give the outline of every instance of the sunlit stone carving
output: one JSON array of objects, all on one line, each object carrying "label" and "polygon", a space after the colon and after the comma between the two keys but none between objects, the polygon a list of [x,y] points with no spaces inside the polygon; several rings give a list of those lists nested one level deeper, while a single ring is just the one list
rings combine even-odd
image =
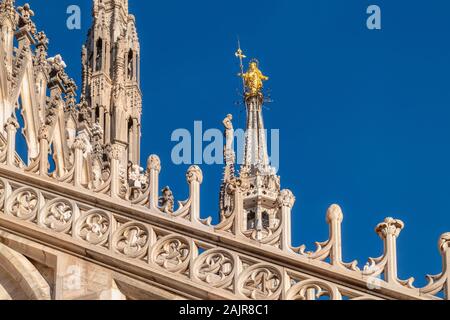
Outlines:
[{"label": "sunlit stone carving", "polygon": [[135,223],[129,223],[121,227],[115,234],[113,240],[113,245],[116,251],[128,257],[133,258],[141,258],[147,254],[149,242],[149,233],[145,226]]},{"label": "sunlit stone carving", "polygon": [[194,268],[195,277],[201,281],[218,288],[227,288],[232,284],[236,269],[236,265],[235,260],[231,253],[221,249],[213,249],[205,252],[197,258],[193,270]]},{"label": "sunlit stone carving", "polygon": [[[296,247],[291,242],[291,214],[296,200],[292,191],[281,188],[281,180],[269,159],[263,115],[266,98],[262,82],[270,80],[260,70],[262,64],[253,58],[246,73],[243,49],[237,51],[243,85],[243,102],[247,116],[243,163],[238,167],[233,141],[234,129],[231,114],[224,119],[224,171],[219,197],[219,222],[216,226],[201,208],[201,186],[205,178],[199,165],[191,165],[183,179],[189,198],[177,202],[169,186],[161,191],[159,181],[162,165],[159,156],[150,155],[144,169],[141,163],[142,95],[140,85],[140,46],[134,16],[128,13],[128,0],[93,0],[93,23],[82,51],[81,84],[77,84],[65,71],[69,63],[59,54],[49,57],[49,38],[34,24],[35,13],[28,4],[17,7],[14,0],[2,0],[0,4],[0,228],[0,298],[43,299],[156,299],[288,299],[305,300],[450,299],[450,237],[447,232],[439,238],[438,246],[442,259],[442,272],[428,276],[428,284],[422,288],[414,288],[413,278],[402,280],[398,278],[397,241],[405,225],[399,219],[387,218],[375,228],[384,248],[382,256],[371,259],[363,269],[356,261],[344,262],[342,233],[343,211],[338,205],[332,205],[325,214],[330,236],[326,241],[316,242],[316,250],[310,251],[303,245]],[[18,150],[16,141],[22,135],[27,150]],[[202,197],[215,197],[210,190],[202,190]],[[170,126],[170,116],[163,122]]]},{"label": "sunlit stone carving", "polygon": [[190,246],[188,242],[185,238],[177,236],[168,236],[159,240],[154,246],[152,250],[151,256],[152,262],[172,273],[182,273],[186,271],[189,265],[189,259],[191,254],[191,250]]},{"label": "sunlit stone carving", "polygon": [[48,228],[57,232],[67,232],[71,229],[74,216],[76,210],[74,204],[70,201],[66,199],[58,199],[60,198],[49,201],[43,209],[40,216],[41,224]]},{"label": "sunlit stone carving", "polygon": [[40,195],[35,189],[25,187],[17,190],[8,198],[6,205],[6,212],[22,220],[31,220],[35,219],[39,210],[40,200]]},{"label": "sunlit stone carving", "polygon": [[76,228],[77,236],[83,240],[91,244],[96,245],[104,245],[108,240],[111,228],[111,220],[108,214],[102,211],[94,210],[85,214],[78,220],[76,224]]},{"label": "sunlit stone carving", "polygon": [[280,298],[282,286],[282,277],[281,273],[278,269],[271,266],[262,265],[256,265],[249,268],[240,275],[238,287],[241,294],[248,298],[255,299],[264,299],[271,300]]}]

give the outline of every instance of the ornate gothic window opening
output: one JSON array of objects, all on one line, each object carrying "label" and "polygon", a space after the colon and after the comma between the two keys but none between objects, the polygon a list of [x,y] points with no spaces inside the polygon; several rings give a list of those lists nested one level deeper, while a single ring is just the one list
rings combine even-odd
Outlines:
[{"label": "ornate gothic window opening", "polygon": [[134,54],[133,50],[130,49],[128,54],[127,61],[127,72],[128,80],[133,80],[134,78]]},{"label": "ornate gothic window opening", "polygon": [[256,228],[256,217],[255,212],[251,211],[249,211],[247,215],[247,230],[252,230]]},{"label": "ornate gothic window opening", "polygon": [[99,122],[100,116],[100,107],[97,105],[95,109],[95,122]]},{"label": "ornate gothic window opening", "polygon": [[262,223],[264,228],[269,228],[270,226],[270,217],[268,212],[266,211],[265,210],[262,214]]},{"label": "ornate gothic window opening", "polygon": [[103,62],[103,42],[102,38],[99,38],[96,43],[96,58],[95,71],[101,71]]}]

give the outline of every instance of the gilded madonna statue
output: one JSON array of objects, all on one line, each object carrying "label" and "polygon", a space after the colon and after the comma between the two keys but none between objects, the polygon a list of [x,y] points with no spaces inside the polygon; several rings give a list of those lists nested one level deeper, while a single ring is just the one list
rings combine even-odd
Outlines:
[{"label": "gilded madonna statue", "polygon": [[269,78],[263,74],[259,68],[259,64],[257,60],[253,59],[249,64],[249,68],[247,72],[239,75],[243,78],[246,90],[246,96],[253,96],[257,95],[262,92],[263,85],[263,81],[269,80]]}]

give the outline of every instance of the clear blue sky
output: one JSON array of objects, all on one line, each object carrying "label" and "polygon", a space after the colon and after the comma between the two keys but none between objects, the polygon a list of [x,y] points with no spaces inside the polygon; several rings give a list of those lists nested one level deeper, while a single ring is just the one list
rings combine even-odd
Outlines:
[{"label": "clear blue sky", "polygon": [[[221,128],[221,120],[230,112],[236,116],[235,126],[241,127],[245,125],[243,109],[235,104],[240,83],[236,75],[238,67],[234,54],[238,35],[247,54],[260,60],[262,70],[271,77],[269,84],[274,102],[263,112],[267,128],[279,128],[281,136],[280,173],[283,187],[292,189],[297,198],[292,218],[294,245],[306,243],[312,250],[313,241],[324,241],[329,234],[324,215],[329,204],[338,203],[344,209],[343,246],[345,260],[359,259],[361,267],[369,256],[376,257],[382,254],[382,243],[373,228],[387,216],[403,219],[406,226],[399,239],[399,273],[402,278],[416,277],[418,285],[423,285],[425,273],[435,274],[441,272],[441,260],[437,250],[437,240],[442,233],[450,230],[450,183],[450,2],[446,0],[425,1],[343,0],[300,1],[296,0],[159,1],[129,0],[132,13],[136,15],[142,51],[143,129],[143,163],[149,154],[156,153],[161,157],[163,165],[161,184],[171,186],[178,200],[184,200],[188,194],[185,179],[186,166],[176,166],[171,163],[171,132],[179,127],[193,130],[194,121],[202,119],[204,128]],[[80,83],[80,49],[91,21],[91,0],[78,1],[82,9],[82,31],[70,31],[65,27],[67,6],[77,2],[73,0],[29,1],[37,14],[34,20],[50,37],[50,54],[61,53],[68,65],[68,73]],[[217,217],[218,194],[222,167],[202,165],[205,181],[202,187],[202,215]],[[382,31],[370,31],[365,27],[366,7],[375,3],[382,8]]]}]

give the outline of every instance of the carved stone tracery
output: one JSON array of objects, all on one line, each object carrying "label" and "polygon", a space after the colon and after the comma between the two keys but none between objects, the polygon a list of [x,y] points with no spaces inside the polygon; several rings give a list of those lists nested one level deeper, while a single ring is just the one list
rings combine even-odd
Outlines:
[{"label": "carved stone tracery", "polygon": [[113,241],[113,245],[116,251],[128,257],[133,258],[140,258],[144,257],[147,253],[150,239],[149,233],[145,226],[140,225],[135,223],[126,224],[122,227],[115,233]]},{"label": "carved stone tracery", "polygon": [[185,239],[181,237],[177,236],[168,236],[161,239],[154,245],[152,249],[151,258],[154,263],[170,272],[175,273],[183,273],[188,270],[189,264],[189,260],[191,253],[191,248],[189,242]]},{"label": "carved stone tracery", "polygon": [[16,217],[22,220],[30,221],[36,218],[38,212],[40,208],[39,207],[41,203],[41,195],[37,192],[31,188],[25,188],[27,187],[16,190],[7,200],[6,208],[7,212]]},{"label": "carved stone tracery", "polygon": [[236,272],[236,263],[234,257],[228,252],[224,250],[219,249],[215,250],[208,250],[198,257],[193,268],[195,276],[197,279],[210,285],[217,288],[226,288],[232,285],[234,276]]},{"label": "carved stone tracery", "polygon": [[64,233],[70,231],[75,216],[77,211],[75,206],[72,202],[65,199],[59,199],[59,198],[48,202],[45,207],[44,207],[40,216],[41,221],[40,223],[47,228],[54,231]]},{"label": "carved stone tracery", "polygon": [[[77,104],[77,84],[65,71],[66,64],[60,55],[48,58],[48,40],[44,32],[38,32],[33,21],[34,12],[28,4],[15,8],[13,0],[0,1],[1,63],[0,127],[0,166],[3,173],[14,180],[0,179],[0,220],[15,221],[25,228],[37,226],[66,245],[66,249],[75,246],[100,255],[107,252],[111,259],[131,261],[144,268],[150,265],[170,274],[221,293],[249,299],[342,299],[344,281],[330,281],[330,273],[336,272],[342,278],[357,279],[352,299],[389,298],[391,292],[411,298],[437,298],[440,291],[450,300],[450,237],[448,233],[441,236],[438,246],[443,259],[442,273],[428,277],[428,285],[420,289],[414,288],[412,278],[405,281],[398,278],[396,241],[405,224],[401,221],[390,217],[377,226],[376,231],[383,241],[384,251],[380,258],[372,258],[362,271],[355,262],[343,263],[341,228],[344,213],[337,205],[331,206],[327,214],[330,233],[328,241],[318,242],[316,251],[307,251],[306,246],[292,247],[290,217],[296,198],[290,190],[281,190],[280,178],[269,163],[262,119],[264,98],[262,81],[268,80],[259,70],[259,63],[253,60],[250,70],[244,74],[245,91],[244,100],[249,120],[246,136],[245,163],[237,171],[233,140],[234,131],[231,114],[224,120],[226,143],[224,147],[225,166],[220,195],[220,224],[211,226],[211,219],[200,219],[200,187],[204,178],[199,166],[191,166],[186,174],[190,198],[175,205],[174,195],[168,186],[158,193],[161,162],[157,156],[149,157],[146,171],[139,164],[140,125],[142,106],[138,77],[140,47],[132,16],[112,16],[105,3],[94,2],[94,24],[82,55],[83,62],[81,96]],[[317,275],[304,274],[301,270],[282,269],[272,262],[293,259],[317,266]],[[15,142],[19,122],[28,147],[28,156],[23,159],[17,154]],[[114,208],[98,209],[106,199],[119,206],[131,208],[132,213],[113,212]],[[378,286],[371,296],[366,288],[374,279]],[[113,34],[110,25],[121,25],[119,34]],[[233,241],[239,242],[239,250],[228,249]],[[22,119],[15,119],[14,109],[19,108]],[[48,173],[51,160],[56,172]],[[159,218],[158,227],[148,224]],[[256,253],[260,253],[257,259],[247,260]],[[288,273],[300,275],[294,281]],[[320,265],[330,269],[325,274]],[[165,218],[174,222],[168,227]]]},{"label": "carved stone tracery", "polygon": [[111,229],[111,224],[112,224],[110,216],[106,213],[98,210],[94,210],[86,213],[78,221],[75,229],[78,237],[87,242],[94,245],[104,245],[107,243]]},{"label": "carved stone tracery", "polygon": [[280,271],[274,267],[262,265],[256,265],[247,269],[240,275],[238,287],[241,294],[248,298],[256,300],[275,300],[280,298],[282,289],[282,276]]}]

